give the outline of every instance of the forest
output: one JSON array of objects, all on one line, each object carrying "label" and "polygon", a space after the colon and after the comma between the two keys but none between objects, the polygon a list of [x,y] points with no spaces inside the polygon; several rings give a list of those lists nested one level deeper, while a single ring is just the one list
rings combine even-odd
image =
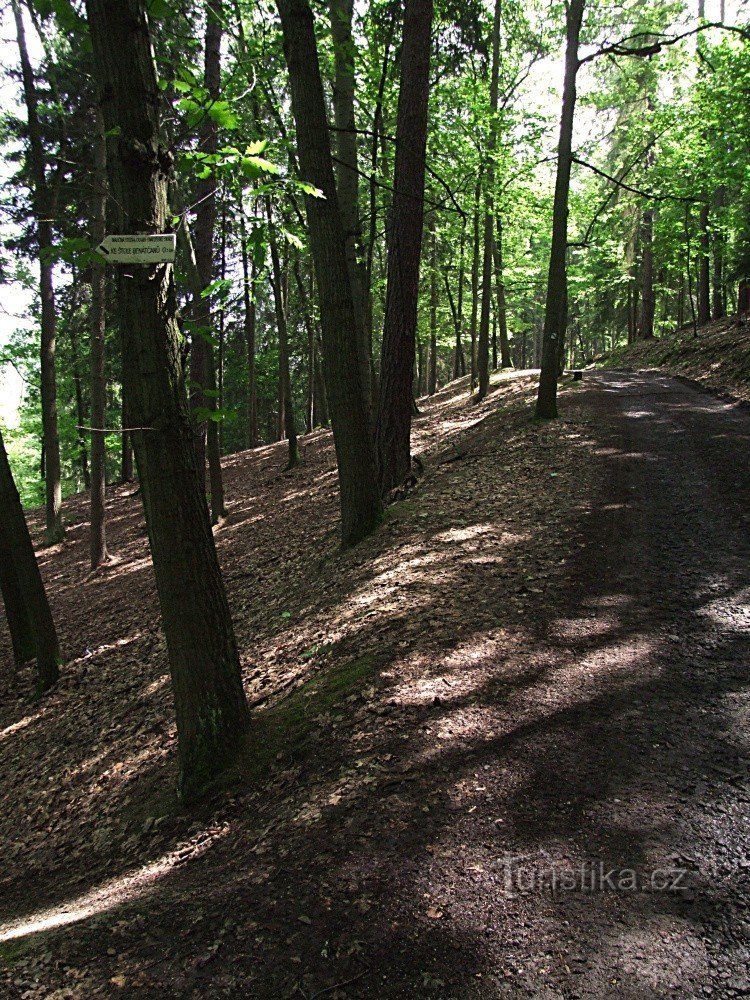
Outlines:
[{"label": "forest", "polygon": [[750,9],[740,0],[9,0],[1,4],[0,193],[0,846],[0,995],[7,998],[125,996],[546,998],[743,996],[750,992],[747,692],[750,634]]}]

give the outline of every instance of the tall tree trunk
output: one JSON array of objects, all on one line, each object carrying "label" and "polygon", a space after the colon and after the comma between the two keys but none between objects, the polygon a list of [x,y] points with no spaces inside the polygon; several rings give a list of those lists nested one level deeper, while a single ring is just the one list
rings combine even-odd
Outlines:
[{"label": "tall tree trunk", "polygon": [[20,583],[14,563],[12,547],[6,533],[6,529],[3,519],[0,519],[0,589],[5,610],[6,619],[11,639],[14,662],[16,666],[21,666],[36,657],[36,645],[33,627],[24,601]]},{"label": "tall tree trunk", "polygon": [[[179,791],[184,800],[194,798],[237,757],[249,720],[232,623],[196,462],[194,426],[190,416],[180,352],[172,265],[130,265],[128,280],[121,280],[119,290],[124,346],[123,367],[128,416],[136,428],[133,439],[173,684],[179,747]],[[112,138],[108,158],[110,187],[124,233],[164,233],[168,219],[168,183],[173,161],[161,142],[160,97],[144,0],[87,0],[86,4],[106,130]]]},{"label": "tall tree trunk", "polygon": [[[369,218],[369,227],[365,261],[364,282],[366,341],[372,345],[374,325],[374,303],[373,290],[374,256],[377,237],[378,213],[378,192],[379,146],[382,139],[383,123],[383,106],[388,74],[395,22],[391,22],[388,27],[384,47],[380,76],[373,115],[373,131],[370,144]],[[379,397],[379,383],[373,362],[371,385],[371,399],[373,418]]]},{"label": "tall tree trunk", "polygon": [[272,281],[279,346],[279,404],[282,423],[281,430],[288,443],[288,470],[299,464],[299,454],[291,388],[287,318],[287,305],[284,293],[285,282],[283,278],[272,214],[270,198],[266,198],[266,209],[269,227],[269,238],[272,266]]},{"label": "tall tree trunk", "polygon": [[329,8],[334,55],[334,69],[333,104],[337,159],[335,175],[341,219],[344,231],[347,262],[357,324],[356,331],[360,380],[368,411],[372,415],[371,376],[371,343],[369,337],[370,324],[366,322],[363,274],[360,259],[360,250],[362,237],[359,198],[358,146],[355,112],[355,59],[356,43],[352,33],[353,0],[329,0]]},{"label": "tall tree trunk", "polygon": [[503,232],[502,220],[498,214],[496,221],[496,235],[494,249],[494,256],[496,285],[498,330],[500,342],[500,362],[502,368],[511,368],[513,365],[511,356],[507,322],[507,308],[504,275]]},{"label": "tall tree trunk", "polygon": [[405,5],[397,124],[392,222],[389,248],[386,305],[381,364],[381,381],[376,436],[381,491],[386,493],[403,482],[411,467],[410,438],[413,397],[413,376],[424,205],[424,190],[433,0],[406,0]]},{"label": "tall tree trunk", "polygon": [[[93,263],[91,273],[90,356],[91,404],[91,444],[90,545],[90,562],[93,570],[107,561],[105,502],[106,496],[106,441],[104,433],[106,406],[105,352],[106,316],[106,282],[104,265]],[[107,183],[106,140],[101,108],[97,105],[94,109],[95,131],[93,192],[91,202],[91,228],[92,242],[97,246],[103,239],[105,234]]]},{"label": "tall tree trunk", "polygon": [[482,280],[482,300],[477,353],[478,377],[479,381],[478,400],[484,399],[489,391],[489,346],[491,302],[493,293],[492,284],[492,259],[494,238],[495,154],[497,142],[497,117],[499,93],[499,75],[501,0],[495,0],[493,27],[492,54],[490,91],[490,118],[486,158],[485,206],[484,223]]},{"label": "tall tree trunk", "polygon": [[722,211],[724,207],[726,194],[725,186],[721,185],[716,189],[714,201],[716,211],[713,238],[713,304],[712,315],[713,319],[719,319],[724,317],[726,313],[724,283],[724,234],[720,225]]},{"label": "tall tree trunk", "polygon": [[430,325],[429,366],[427,391],[429,395],[434,395],[437,389],[437,322],[438,300],[438,275],[437,242],[435,227],[435,214],[433,211],[430,218],[430,239],[431,243],[430,266]]},{"label": "tall tree trunk", "polygon": [[53,251],[52,200],[47,178],[39,114],[39,104],[35,80],[28,53],[23,17],[18,0],[10,0],[16,27],[28,127],[28,158],[32,184],[32,193],[39,258],[41,313],[41,395],[45,466],[45,498],[46,542],[52,545],[64,536],[61,506],[61,471],[55,364],[56,344],[56,321],[53,264]]},{"label": "tall tree trunk", "polygon": [[313,292],[308,296],[298,261],[294,261],[293,270],[295,282],[298,291],[303,320],[307,337],[307,361],[308,365],[307,378],[306,409],[305,417],[307,433],[310,433],[315,425],[315,328],[311,306]]},{"label": "tall tree trunk", "polygon": [[344,232],[338,207],[322,80],[320,72],[312,11],[307,0],[276,0],[282,23],[284,52],[289,70],[293,113],[295,117],[300,168],[303,178],[322,191],[324,198],[305,197],[310,241],[320,301],[324,373],[338,463],[342,519],[341,531],[343,546],[354,544],[375,529],[382,517],[368,409],[359,371],[355,306],[348,274]]},{"label": "tall tree trunk", "polygon": [[700,249],[698,287],[698,322],[702,324],[709,322],[711,317],[710,251],[709,220],[709,206],[707,202],[701,205],[699,220],[699,243]]},{"label": "tall tree trunk", "polygon": [[565,71],[553,212],[552,236],[543,332],[541,370],[536,407],[537,418],[552,418],[557,416],[557,388],[561,350],[561,345],[565,344],[568,302],[567,276],[568,204],[572,159],[572,142],[576,97],[576,84],[579,40],[585,4],[585,0],[570,0],[567,11]]},{"label": "tall tree trunk", "polygon": [[480,237],[481,227],[480,211],[482,188],[482,176],[481,170],[476,183],[475,190],[473,220],[473,248],[471,278],[472,301],[470,327],[470,349],[471,353],[470,376],[470,393],[473,393],[477,379],[477,336],[478,332],[480,259],[481,247]]},{"label": "tall tree trunk", "polygon": [[248,373],[247,394],[247,425],[248,447],[252,449],[258,446],[258,426],[256,372],[256,323],[257,319],[256,306],[256,261],[254,252],[251,261],[248,253],[246,227],[243,206],[240,204],[240,214],[243,280],[244,336],[247,354]]},{"label": "tall tree trunk", "polygon": [[[214,354],[211,340],[213,328],[212,297],[204,293],[214,280],[213,242],[217,216],[216,177],[212,164],[210,174],[198,182],[195,237],[195,256],[203,292],[193,303],[193,318],[198,332],[193,337],[191,352],[191,378],[193,386],[191,401],[194,410],[216,412],[217,403],[216,396],[217,388]],[[226,514],[219,442],[218,425],[215,419],[206,419],[201,415],[198,421],[199,433],[197,440],[200,472],[205,481],[205,452],[208,457],[212,523],[217,524]],[[223,0],[205,0],[206,23],[204,64],[204,84],[210,101],[215,102],[220,98],[221,45],[223,17]],[[209,157],[215,155],[218,148],[218,125],[211,115],[205,114],[200,127],[200,152]]]},{"label": "tall tree trunk", "polygon": [[650,339],[654,337],[655,296],[654,294],[653,237],[654,211],[653,206],[649,203],[642,213],[641,232],[641,319],[639,333],[640,339]]},{"label": "tall tree trunk", "polygon": [[[71,316],[68,328],[70,340],[72,359],[72,371],[76,409],[78,458],[84,489],[89,490],[91,483],[86,444],[85,433],[81,428],[86,427],[86,414],[83,396],[83,388],[81,372],[81,362],[78,338],[78,333],[75,323],[75,317]],[[74,272],[73,279],[74,283],[78,278]]]},{"label": "tall tree trunk", "polygon": [[59,676],[60,654],[56,631],[19,496],[12,474],[1,432],[0,435],[0,509],[3,513],[0,528],[4,536],[4,546],[12,555],[12,566],[33,631],[38,678],[38,693],[46,691],[56,683]]}]

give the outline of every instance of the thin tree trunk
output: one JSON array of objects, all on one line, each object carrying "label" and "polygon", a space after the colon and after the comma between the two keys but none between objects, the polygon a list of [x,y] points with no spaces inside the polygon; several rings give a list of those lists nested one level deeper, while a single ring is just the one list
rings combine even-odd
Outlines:
[{"label": "thin tree trunk", "polygon": [[397,119],[393,206],[388,262],[386,309],[382,350],[380,395],[376,435],[381,490],[384,494],[403,482],[411,467],[410,437],[413,397],[413,375],[424,204],[424,190],[433,0],[405,0],[400,86]]},{"label": "thin tree trunk", "polygon": [[[188,800],[200,794],[237,757],[249,720],[232,623],[196,461],[193,426],[188,406],[180,353],[173,266],[167,265],[131,265],[119,289],[124,348],[123,367],[128,416],[139,430],[132,432],[172,678],[178,733],[180,795]],[[108,159],[110,188],[123,233],[163,233],[168,220],[168,183],[172,159],[162,143],[159,91],[144,0],[87,0],[86,5],[106,130],[112,138]]]},{"label": "thin tree trunk", "polygon": [[[84,431],[80,429],[87,425],[83,393],[83,389],[81,373],[81,362],[77,331],[75,324],[75,317],[71,317],[68,327],[70,339],[72,358],[72,371],[76,409],[78,458],[84,489],[88,490],[91,484],[85,435]],[[73,274],[73,281],[78,281],[77,275]]]},{"label": "thin tree trunk", "polygon": [[56,321],[53,264],[53,248],[52,201],[46,174],[45,159],[39,117],[37,89],[27,47],[23,17],[18,0],[10,0],[16,26],[29,138],[28,152],[39,259],[41,311],[41,394],[45,465],[45,496],[46,542],[51,545],[63,538],[60,446],[58,425],[55,363],[56,347]]},{"label": "thin tree trunk", "polygon": [[279,256],[270,199],[266,198],[266,209],[269,227],[269,238],[272,266],[272,281],[279,346],[279,403],[282,434],[288,441],[288,469],[295,467],[300,461],[294,415],[290,375],[286,296],[284,294],[285,283]]},{"label": "thin tree trunk", "polygon": [[329,6],[335,73],[333,91],[333,103],[337,161],[336,166],[336,183],[341,219],[344,231],[347,263],[357,323],[356,329],[359,371],[363,395],[372,421],[370,324],[366,322],[360,249],[362,238],[359,199],[358,142],[357,138],[354,97],[355,91],[355,59],[356,43],[352,32],[353,0],[329,0]]},{"label": "thin tree trunk", "polygon": [[711,315],[710,251],[709,220],[709,206],[707,202],[701,205],[699,220],[699,243],[700,247],[698,289],[698,322],[702,324],[709,323]]},{"label": "thin tree trunk", "polygon": [[491,301],[493,293],[492,286],[492,259],[494,238],[495,154],[497,142],[497,117],[499,93],[499,76],[501,0],[495,0],[493,28],[491,75],[490,90],[490,119],[487,145],[482,280],[482,300],[477,353],[477,361],[479,385],[478,400],[484,399],[489,391],[489,346]]},{"label": "thin tree trunk", "polygon": [[477,344],[479,305],[479,291],[480,257],[481,248],[480,237],[481,226],[480,221],[480,212],[482,188],[482,177],[481,171],[476,183],[475,192],[473,222],[473,249],[471,279],[472,302],[470,328],[470,348],[471,352],[470,377],[470,393],[473,393],[477,379]]},{"label": "thin tree trunk", "polygon": [[724,234],[720,226],[722,210],[725,204],[726,188],[722,185],[717,188],[714,201],[715,207],[715,220],[713,236],[713,306],[712,313],[713,319],[720,319],[724,317],[726,312],[724,281]]},{"label": "thin tree trunk", "polygon": [[315,425],[315,330],[311,307],[312,298],[307,293],[300,269],[299,262],[295,260],[293,267],[294,277],[300,300],[300,305],[307,338],[308,366],[307,377],[306,412],[305,418],[306,422],[306,432],[310,433]]},{"label": "thin tree trunk", "polygon": [[[105,501],[106,497],[106,441],[104,433],[106,406],[105,351],[106,317],[106,282],[104,265],[93,263],[91,282],[90,343],[91,415],[91,479],[90,510],[90,562],[93,570],[107,561]],[[91,203],[91,228],[92,242],[96,245],[103,240],[105,233],[107,186],[106,139],[101,109],[97,104],[94,109],[95,131],[93,193]]]},{"label": "thin tree trunk", "polygon": [[[226,514],[219,442],[218,423],[212,417],[217,407],[217,387],[214,355],[211,339],[213,328],[212,297],[204,293],[214,280],[213,244],[217,217],[217,177],[212,169],[208,176],[200,180],[197,187],[195,257],[203,293],[193,302],[193,317],[197,330],[193,337],[191,353],[192,407],[199,412],[197,446],[200,472],[205,482],[205,453],[208,458],[212,524],[218,523]],[[205,0],[206,23],[204,64],[204,83],[209,98],[213,103],[220,98],[221,47],[223,14],[223,0]],[[218,127],[211,115],[205,114],[200,127],[200,152],[207,156],[214,156],[218,148]],[[209,420],[201,415],[209,410]]]},{"label": "thin tree trunk", "polygon": [[509,368],[513,366],[510,349],[507,322],[507,308],[504,275],[503,232],[502,220],[498,214],[496,221],[496,235],[494,249],[494,255],[497,303],[497,316],[500,345],[500,360],[502,368]]},{"label": "thin tree trunk", "polygon": [[276,0],[282,23],[284,52],[289,70],[293,114],[296,122],[298,156],[302,177],[322,191],[324,198],[306,197],[307,218],[320,302],[325,380],[338,463],[342,520],[342,542],[344,546],[352,545],[375,529],[382,517],[368,409],[359,371],[355,306],[348,274],[344,232],[338,207],[322,80],[320,72],[312,11],[307,0]]},{"label": "thin tree trunk", "polygon": [[641,319],[639,333],[640,339],[652,339],[654,335],[654,320],[655,310],[653,254],[653,236],[654,210],[652,206],[648,205],[642,214],[641,233]]},{"label": "thin tree trunk", "polygon": [[438,300],[438,275],[437,242],[435,227],[435,213],[433,212],[430,219],[430,237],[431,241],[430,268],[430,349],[427,391],[429,395],[434,395],[437,389],[437,322]]},{"label": "thin tree trunk", "polygon": [[2,513],[2,524],[0,528],[4,535],[4,546],[12,555],[12,566],[33,631],[38,678],[38,693],[49,690],[58,680],[61,659],[56,631],[18,492],[13,478],[3,440],[0,432],[0,509]]},{"label": "thin tree trunk", "polygon": [[556,181],[553,210],[552,240],[550,256],[542,347],[541,370],[535,414],[541,418],[557,417],[557,393],[561,348],[565,343],[567,324],[568,295],[567,282],[568,202],[572,161],[572,140],[575,110],[579,39],[586,0],[570,0],[566,21],[566,55]]},{"label": "thin tree trunk", "polygon": [[247,394],[247,425],[248,447],[252,449],[258,446],[258,422],[256,376],[256,324],[257,320],[256,303],[256,269],[255,252],[250,261],[248,252],[246,227],[243,206],[240,205],[241,242],[243,278],[244,332],[247,356],[248,373]]}]

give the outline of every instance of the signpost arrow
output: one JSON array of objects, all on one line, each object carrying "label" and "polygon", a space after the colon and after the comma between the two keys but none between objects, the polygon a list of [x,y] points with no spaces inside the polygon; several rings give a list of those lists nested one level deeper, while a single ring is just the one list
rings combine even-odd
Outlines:
[{"label": "signpost arrow", "polygon": [[152,264],[174,262],[176,251],[176,234],[156,234],[154,235],[107,235],[95,250],[110,263]]}]

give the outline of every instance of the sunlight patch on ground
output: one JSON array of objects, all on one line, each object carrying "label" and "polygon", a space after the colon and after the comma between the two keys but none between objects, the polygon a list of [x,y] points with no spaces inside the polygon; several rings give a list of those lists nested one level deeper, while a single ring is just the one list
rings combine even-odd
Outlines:
[{"label": "sunlight patch on ground", "polygon": [[[174,850],[155,861],[127,874],[108,881],[102,885],[65,902],[0,926],[0,943],[76,923],[133,901],[150,892],[158,881],[184,860],[185,844],[181,844]],[[215,843],[229,832],[229,825],[190,850],[189,861],[193,861],[207,852]]]},{"label": "sunlight patch on ground", "polygon": [[34,714],[26,717],[8,726],[0,732],[0,741],[25,728],[46,714],[47,710],[46,708]]}]

